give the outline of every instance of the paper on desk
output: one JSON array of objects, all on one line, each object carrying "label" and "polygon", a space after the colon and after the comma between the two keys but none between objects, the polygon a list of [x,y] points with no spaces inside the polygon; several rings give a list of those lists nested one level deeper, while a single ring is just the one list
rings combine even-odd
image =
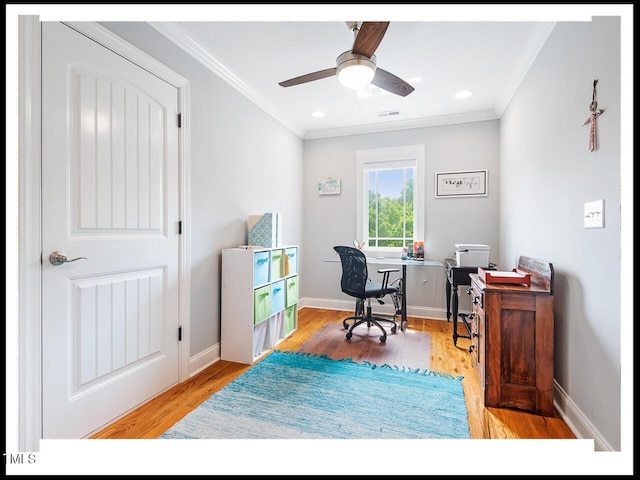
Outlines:
[{"label": "paper on desk", "polygon": [[485,270],[486,274],[493,277],[505,277],[518,278],[522,278],[526,276],[526,274],[518,273],[519,272],[497,271],[493,271]]}]

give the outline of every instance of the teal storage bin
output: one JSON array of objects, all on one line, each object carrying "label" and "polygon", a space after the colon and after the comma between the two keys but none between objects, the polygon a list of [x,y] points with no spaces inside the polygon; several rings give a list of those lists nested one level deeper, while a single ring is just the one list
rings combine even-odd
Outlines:
[{"label": "teal storage bin", "polygon": [[265,284],[269,282],[269,276],[270,258],[269,251],[265,251],[261,252],[254,252],[254,288]]},{"label": "teal storage bin", "polygon": [[285,280],[281,280],[271,284],[271,313],[272,315],[285,309]]},{"label": "teal storage bin", "polygon": [[297,247],[291,247],[286,249],[286,253],[288,269],[285,275],[296,275],[298,272],[298,260]]}]

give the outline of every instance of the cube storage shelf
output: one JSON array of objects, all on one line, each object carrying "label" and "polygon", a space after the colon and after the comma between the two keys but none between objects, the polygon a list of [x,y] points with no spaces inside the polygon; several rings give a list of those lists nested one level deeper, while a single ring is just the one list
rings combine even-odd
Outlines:
[{"label": "cube storage shelf", "polygon": [[236,248],[224,249],[222,253],[221,344],[221,359],[251,365],[297,329],[298,291],[298,246],[284,246],[272,248],[254,249]]}]

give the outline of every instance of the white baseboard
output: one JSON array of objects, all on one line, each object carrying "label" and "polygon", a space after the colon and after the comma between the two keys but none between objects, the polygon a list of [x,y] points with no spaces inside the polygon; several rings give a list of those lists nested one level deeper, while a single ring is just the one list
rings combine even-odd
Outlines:
[{"label": "white baseboard", "polygon": [[566,393],[560,385],[554,379],[554,405],[565,422],[577,439],[594,439],[594,447],[596,451],[614,451],[613,447],[606,440],[578,407]]},{"label": "white baseboard", "polygon": [[[299,301],[299,308],[305,307],[331,310],[350,311],[354,310],[355,300],[342,300],[318,298],[313,298],[305,297]],[[439,308],[435,308],[416,306],[407,306],[407,315],[413,317],[446,321],[446,310]],[[374,298],[372,301],[372,310],[383,315],[392,315],[394,310],[393,306],[390,301],[381,306]]]},{"label": "white baseboard", "polygon": [[189,358],[188,371],[189,378],[193,377],[208,367],[214,364],[220,360],[220,343],[218,343],[205,350]]}]

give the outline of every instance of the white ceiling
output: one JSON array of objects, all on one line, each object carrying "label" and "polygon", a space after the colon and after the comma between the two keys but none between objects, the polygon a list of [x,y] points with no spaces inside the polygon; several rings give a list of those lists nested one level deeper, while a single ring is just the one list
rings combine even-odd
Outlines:
[{"label": "white ceiling", "polygon": [[[405,97],[389,94],[373,86],[369,98],[359,98],[358,92],[342,87],[335,76],[286,88],[279,86],[279,82],[305,74],[333,67],[339,54],[351,49],[354,37],[344,21],[189,21],[185,22],[149,22],[152,26],[189,52],[302,138],[314,138],[339,134],[357,133],[497,118],[501,115],[517,86],[553,27],[554,22],[504,21],[395,21],[391,22],[376,52],[378,66],[414,85],[415,91]],[[471,98],[458,100],[453,97],[459,90],[473,91]],[[324,118],[311,117],[314,111],[324,111]],[[399,112],[390,116],[387,112]]]}]

